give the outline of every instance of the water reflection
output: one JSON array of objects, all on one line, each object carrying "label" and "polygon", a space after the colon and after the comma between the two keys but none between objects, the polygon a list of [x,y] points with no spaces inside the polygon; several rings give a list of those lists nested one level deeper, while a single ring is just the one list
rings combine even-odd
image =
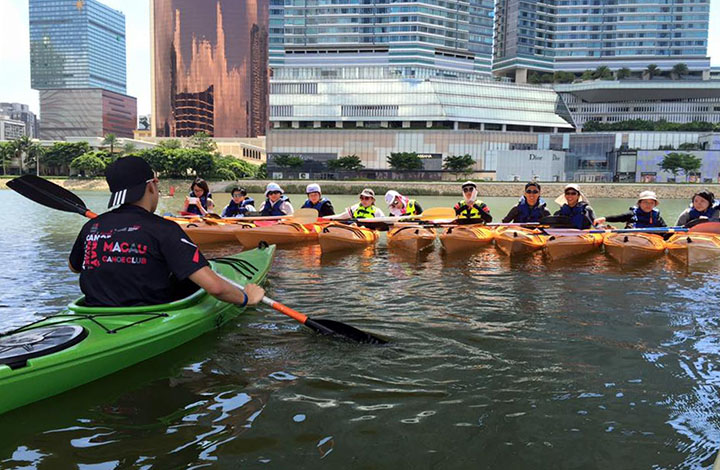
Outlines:
[{"label": "water reflection", "polygon": [[[450,257],[440,247],[411,260],[387,247],[383,237],[375,249],[324,257],[316,244],[279,251],[267,287],[270,296],[314,317],[335,319],[391,339],[392,343],[381,349],[320,338],[288,317],[263,307],[250,311],[225,327],[154,359],[62,395],[0,416],[0,468],[199,468],[231,468],[269,465],[279,468],[354,467],[362,454],[362,465],[371,468],[473,468],[482,465],[492,468],[708,468],[720,443],[718,354],[720,322],[713,307],[718,303],[720,265],[714,264],[690,271],[665,257],[640,266],[621,267],[599,251],[581,257],[548,263],[541,252],[518,260],[499,255],[493,246]],[[76,277],[66,270],[66,255],[83,220],[71,214],[52,214],[6,192],[0,194],[13,226],[0,227],[0,253],[8,264],[0,279],[5,287],[0,308],[3,329],[28,321],[38,312],[52,312],[77,295]],[[103,210],[106,195],[82,194],[94,210]],[[208,255],[230,254],[222,248]]]}]

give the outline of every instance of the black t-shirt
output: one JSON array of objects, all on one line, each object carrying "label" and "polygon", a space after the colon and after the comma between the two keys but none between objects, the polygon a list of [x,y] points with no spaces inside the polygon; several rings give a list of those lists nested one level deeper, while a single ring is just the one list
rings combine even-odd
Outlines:
[{"label": "black t-shirt", "polygon": [[138,206],[126,204],[112,211],[103,214],[85,224],[77,238],[71,252],[69,260],[73,269],[80,272],[80,287],[86,298],[86,304],[92,306],[125,306],[154,305],[177,300],[177,290],[179,283],[209,263],[176,223],[155,215]]}]

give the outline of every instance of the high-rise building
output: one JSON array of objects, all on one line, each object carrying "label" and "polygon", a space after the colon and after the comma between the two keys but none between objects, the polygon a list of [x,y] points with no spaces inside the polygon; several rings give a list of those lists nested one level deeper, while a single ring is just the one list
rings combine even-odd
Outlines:
[{"label": "high-rise building", "polygon": [[28,105],[19,103],[14,103],[2,102],[0,105],[0,115],[4,115],[8,116],[13,120],[25,122],[25,135],[31,138],[35,138],[39,137],[38,122],[36,115],[30,110]]},{"label": "high-rise building", "polygon": [[135,97],[126,96],[126,52],[125,19],[123,13],[110,8],[96,0],[29,0],[29,9],[31,64],[31,87],[40,91],[40,114],[42,119],[38,136],[43,139],[60,140],[70,137],[96,137],[111,133],[121,137],[132,137],[136,124],[137,106]]},{"label": "high-rise building", "polygon": [[121,12],[114,10],[95,0],[29,0],[29,11],[31,70],[31,85],[33,89],[101,88],[119,93],[126,94],[126,52],[125,17]]},{"label": "high-rise building", "polygon": [[615,70],[626,68],[633,72],[642,72],[651,63],[666,71],[679,63],[686,64],[690,73],[709,74],[709,59],[707,55],[707,46],[710,0],[657,0],[649,1],[627,0],[498,0],[496,7],[495,26],[496,39],[494,53],[493,72],[498,75],[515,76],[517,81],[524,81],[528,71],[549,72],[559,71],[580,72],[603,65]]},{"label": "high-rise building", "polygon": [[151,5],[152,19],[152,135],[164,137],[188,137],[202,131],[216,137],[253,137],[265,134],[268,117],[268,0],[209,0],[201,2],[194,0],[153,0]]},{"label": "high-rise building", "polygon": [[290,2],[282,0],[270,0],[270,68],[316,67],[326,70],[325,76],[331,77],[334,69],[340,68],[387,67],[395,76],[413,77],[444,76],[467,77],[480,73],[489,74],[491,70],[494,4],[494,0],[406,0],[401,3],[384,0],[334,0],[309,0]]}]

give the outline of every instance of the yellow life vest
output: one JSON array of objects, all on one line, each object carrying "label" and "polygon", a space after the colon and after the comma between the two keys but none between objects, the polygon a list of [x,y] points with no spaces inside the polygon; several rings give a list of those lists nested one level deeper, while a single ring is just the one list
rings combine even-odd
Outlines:
[{"label": "yellow life vest", "polygon": [[403,215],[407,215],[408,216],[413,215],[417,215],[416,204],[416,200],[409,199],[407,204]]},{"label": "yellow life vest", "polygon": [[374,218],[375,216],[376,207],[373,204],[369,207],[365,207],[360,203],[357,208],[353,212],[353,218]]},{"label": "yellow life vest", "polygon": [[458,217],[464,217],[470,219],[480,218],[481,214],[480,209],[484,203],[478,199],[472,206],[468,206],[465,200],[461,200],[456,206],[455,210]]}]

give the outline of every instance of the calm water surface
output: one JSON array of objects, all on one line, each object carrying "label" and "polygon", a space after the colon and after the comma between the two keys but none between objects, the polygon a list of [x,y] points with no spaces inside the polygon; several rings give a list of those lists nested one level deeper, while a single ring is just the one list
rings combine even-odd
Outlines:
[{"label": "calm water surface", "polygon": [[[621,269],[601,253],[550,265],[539,256],[511,262],[491,248],[462,256],[446,257],[440,248],[413,259],[387,250],[383,236],[376,250],[322,258],[317,245],[279,252],[266,285],[270,296],[312,315],[339,320],[392,339],[388,347],[362,346],[316,337],[293,321],[264,307],[249,311],[233,323],[169,353],[60,396],[0,416],[0,469],[330,468],[709,469],[720,444],[718,268],[713,266],[689,273],[665,258],[631,269]],[[0,255],[6,264],[0,274],[0,329],[5,331],[58,309],[79,294],[76,276],[67,271],[67,255],[83,218],[42,208],[8,191],[0,191],[6,222],[0,226]],[[621,212],[634,201],[593,200],[598,215]],[[685,201],[664,201],[660,208],[670,224],[685,205]],[[103,211],[108,196],[103,193],[81,193],[93,210]],[[487,199],[496,217],[504,215],[514,199]],[[455,198],[419,198],[425,207],[452,204]],[[180,198],[163,200],[161,210],[179,208]],[[338,208],[355,201],[355,197],[332,197]]]}]

